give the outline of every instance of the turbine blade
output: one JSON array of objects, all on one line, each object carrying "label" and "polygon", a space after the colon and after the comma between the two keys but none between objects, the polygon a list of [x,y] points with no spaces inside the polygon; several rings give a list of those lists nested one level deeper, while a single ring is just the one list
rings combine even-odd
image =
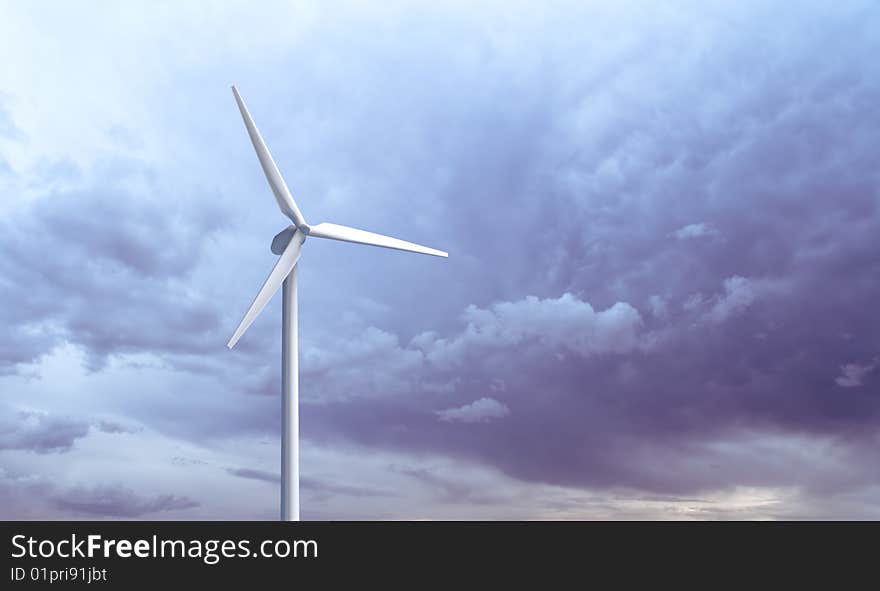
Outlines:
[{"label": "turbine blade", "polygon": [[243,334],[262,310],[297,263],[301,253],[302,241],[295,235],[281,255],[244,316],[227,345],[229,349],[233,348]]},{"label": "turbine blade", "polygon": [[312,236],[369,245],[442,257],[448,257],[448,253],[421,245],[390,237],[375,233],[330,223],[322,223],[310,228],[309,236]]},{"label": "turbine blade", "polygon": [[251,140],[271,189],[282,212],[293,221],[297,227],[305,226],[305,221],[270,153],[246,107],[246,106],[234,84],[232,90]]}]

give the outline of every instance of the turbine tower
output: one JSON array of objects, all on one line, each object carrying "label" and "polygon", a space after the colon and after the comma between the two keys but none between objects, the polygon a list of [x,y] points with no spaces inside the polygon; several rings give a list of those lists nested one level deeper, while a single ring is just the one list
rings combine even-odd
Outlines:
[{"label": "turbine tower", "polygon": [[299,490],[299,429],[298,372],[297,267],[303,245],[307,237],[317,237],[382,247],[442,257],[449,255],[445,252],[387,236],[330,223],[321,223],[314,226],[307,224],[291,194],[236,87],[231,87],[257,156],[280,209],[293,222],[272,239],[271,249],[279,258],[228,343],[228,349],[233,347],[282,284],[282,414],[283,420],[281,462],[281,521],[298,521],[300,517]]}]

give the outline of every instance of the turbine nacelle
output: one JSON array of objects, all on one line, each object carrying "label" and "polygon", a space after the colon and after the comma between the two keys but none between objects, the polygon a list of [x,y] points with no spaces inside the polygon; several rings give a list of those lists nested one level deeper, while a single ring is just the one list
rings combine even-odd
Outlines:
[{"label": "turbine nacelle", "polygon": [[276,234],[271,243],[271,251],[277,255],[281,255],[294,237],[298,233],[298,238],[301,244],[304,242],[309,232],[309,228],[306,224],[304,228],[298,228],[295,225],[291,224],[277,234]]}]

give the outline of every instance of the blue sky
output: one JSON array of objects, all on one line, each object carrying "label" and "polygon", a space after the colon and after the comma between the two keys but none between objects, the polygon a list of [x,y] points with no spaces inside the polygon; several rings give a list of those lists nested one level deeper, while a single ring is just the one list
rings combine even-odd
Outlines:
[{"label": "blue sky", "polygon": [[0,30],[0,411],[0,518],[274,519],[278,512],[280,305],[274,300],[231,353],[224,345],[271,266],[270,238],[284,226],[247,137],[228,86],[237,84],[305,216],[381,232],[450,251],[448,261],[315,239],[300,260],[303,518],[880,518],[880,480],[877,469],[880,379],[878,171],[880,76],[872,65],[880,47],[878,8],[872,1],[772,6],[760,2],[424,3],[267,3],[257,12],[245,2],[179,6],[175,3],[45,5],[5,2]]}]

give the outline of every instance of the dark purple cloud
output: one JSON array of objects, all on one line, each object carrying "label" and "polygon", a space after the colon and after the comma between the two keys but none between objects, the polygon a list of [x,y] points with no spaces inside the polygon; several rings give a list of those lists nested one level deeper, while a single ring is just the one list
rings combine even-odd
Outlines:
[{"label": "dark purple cloud", "polygon": [[[623,490],[637,500],[691,499],[746,487],[795,489],[802,500],[782,516],[875,516],[880,475],[876,467],[880,421],[880,240],[880,177],[875,160],[880,138],[877,7],[870,2],[834,6],[698,5],[635,9],[577,6],[549,9],[537,19],[407,14],[384,36],[356,19],[332,19],[312,49],[282,56],[270,65],[287,73],[281,81],[254,73],[249,102],[309,221],[332,220],[435,245],[452,253],[443,261],[310,240],[302,258],[302,434],[321,449],[347,445],[363,454],[410,454],[473,463],[528,485],[559,485],[608,495]],[[267,243],[282,224],[230,101],[223,111],[212,87],[201,80],[180,90],[165,123],[192,135],[195,154],[232,153],[194,182],[217,190],[169,192],[170,172],[122,159],[93,175],[61,161],[38,168],[37,196],[4,213],[0,227],[0,320],[8,336],[0,341],[0,372],[12,373],[69,342],[85,353],[88,366],[100,374],[112,357],[144,355],[179,380],[119,385],[120,418],[180,439],[212,445],[235,436],[260,437],[278,432],[278,308],[274,301],[233,353],[221,347],[271,265]],[[64,493],[54,504],[62,510],[131,517],[198,502],[171,495],[141,498],[124,489],[99,487]],[[439,503],[490,505],[479,483],[448,479],[423,468],[393,465],[387,471],[435,491]],[[41,428],[4,436],[5,449],[68,449],[90,424],[72,422],[52,438]],[[304,473],[303,486],[317,497],[383,495],[381,487],[333,482]],[[254,468],[229,468],[227,476],[276,483],[276,473]],[[15,118],[0,110],[0,135],[19,138]],[[574,499],[559,505],[589,511],[605,505]]]},{"label": "dark purple cloud", "polygon": [[300,478],[300,484],[301,488],[317,500],[329,498],[335,496],[341,496],[358,498],[369,497],[390,497],[399,496],[399,493],[389,490],[381,489],[368,486],[362,486],[342,485],[317,479],[309,478]]},{"label": "dark purple cloud", "polygon": [[81,487],[73,488],[57,495],[53,499],[56,506],[63,510],[78,514],[97,517],[134,518],[160,512],[198,507],[198,503],[186,497],[166,494],[144,497],[123,486],[115,485],[100,485],[92,487]]},{"label": "dark purple cloud", "polygon": [[267,482],[276,484],[280,483],[280,474],[251,468],[228,468],[227,471],[231,475],[243,478]]},{"label": "dark purple cloud", "polygon": [[[314,390],[316,401],[303,412],[304,434],[329,442],[336,436],[390,449],[421,449],[478,459],[521,479],[560,484],[684,493],[750,485],[851,486],[850,470],[863,482],[876,482],[876,470],[859,468],[876,449],[880,383],[871,368],[880,346],[880,317],[873,313],[880,291],[880,180],[871,162],[880,137],[880,119],[867,106],[880,96],[880,79],[867,66],[872,28],[856,13],[840,14],[823,24],[821,38],[809,39],[782,25],[774,39],[725,28],[699,48],[701,59],[668,65],[662,76],[657,62],[644,57],[605,80],[606,90],[592,86],[588,71],[549,67],[540,93],[507,97],[516,105],[466,132],[465,153],[445,153],[457,182],[440,201],[449,207],[443,219],[456,219],[454,252],[477,260],[486,277],[472,282],[476,301],[494,293],[485,305],[467,309],[461,326],[398,345],[394,335],[362,334],[358,343],[394,343],[361,365],[357,356],[338,360],[332,369],[313,375],[306,357],[304,391]],[[847,450],[840,463],[854,462],[840,472],[766,451],[764,437],[814,437]],[[511,410],[508,417],[482,426],[436,421],[435,410],[463,407],[489,396]],[[592,318],[576,314],[577,307],[627,311],[628,317],[606,343]],[[604,109],[610,85],[620,100],[606,120],[578,129],[591,110]],[[556,315],[561,302],[510,295],[568,293],[572,309]],[[395,387],[396,365],[417,379]],[[556,162],[553,140],[565,145],[571,155]],[[848,40],[830,48],[819,41],[839,34]],[[497,313],[505,308],[525,310],[522,318]],[[387,393],[381,400],[371,395],[371,383]],[[488,220],[505,230],[489,231]],[[783,37],[791,46],[776,50]]]},{"label": "dark purple cloud", "polygon": [[99,420],[95,426],[100,431],[104,433],[115,434],[136,433],[142,430],[141,428],[120,423],[115,421],[107,420]]},{"label": "dark purple cloud", "polygon": [[6,304],[0,312],[0,319],[13,338],[0,341],[0,371],[7,371],[16,364],[31,362],[64,341],[81,345],[88,354],[91,365],[98,369],[114,353],[153,351],[171,354],[205,352],[206,337],[218,328],[218,313],[214,305],[190,291],[186,279],[196,265],[205,243],[223,222],[217,207],[196,207],[166,195],[163,200],[145,199],[134,194],[125,185],[149,176],[149,171],[108,168],[102,176],[104,185],[79,191],[54,191],[8,215],[0,224],[0,272],[4,276],[0,293]]},{"label": "dark purple cloud", "polygon": [[[313,500],[320,501],[335,496],[356,497],[371,497],[394,496],[394,492],[366,486],[341,485],[314,478],[300,477],[300,486]],[[280,474],[276,472],[270,472],[262,470],[249,468],[228,468],[227,472],[233,476],[270,483],[277,486],[280,482]]]},{"label": "dark purple cloud", "polygon": [[0,417],[0,450],[27,450],[39,453],[65,452],[70,450],[76,440],[84,437],[88,434],[90,427],[88,423],[76,418],[57,416],[37,412],[25,411],[14,411],[9,408],[3,408],[3,413]]}]

